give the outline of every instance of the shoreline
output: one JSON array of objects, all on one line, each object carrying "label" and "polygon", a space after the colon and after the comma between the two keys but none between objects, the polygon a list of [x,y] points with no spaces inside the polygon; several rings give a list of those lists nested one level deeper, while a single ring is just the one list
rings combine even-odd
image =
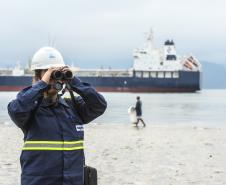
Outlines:
[{"label": "shoreline", "polygon": [[[179,185],[183,184],[188,185],[192,184],[199,185],[209,184],[213,185],[224,184],[226,181],[226,128],[219,128],[184,126],[166,125],[148,125],[144,129],[141,125],[139,129],[129,124],[96,124],[92,123],[85,126],[85,148],[86,164],[98,169],[98,185],[104,185],[108,184],[113,185],[154,185],[167,184]],[[14,126],[2,125],[0,127],[1,133],[0,138],[2,142],[0,157],[0,181],[5,185],[19,185],[20,177],[20,169],[19,158],[23,141],[23,135],[21,130]]]}]

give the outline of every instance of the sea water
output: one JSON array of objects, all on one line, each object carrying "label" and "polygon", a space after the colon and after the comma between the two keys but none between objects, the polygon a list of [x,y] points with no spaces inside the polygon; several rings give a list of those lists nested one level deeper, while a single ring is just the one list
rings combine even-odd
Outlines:
[{"label": "sea water", "polygon": [[[113,123],[118,124],[129,124],[130,122],[128,114],[128,108],[131,106],[135,106],[136,102],[136,97],[141,96],[143,114],[143,118],[147,125],[174,125],[172,124],[187,125],[208,126],[219,127],[226,126],[226,90],[203,90],[196,93],[102,93],[106,99],[108,104],[106,112],[99,118],[93,121],[94,123],[109,124]],[[12,123],[8,115],[7,108],[8,103],[13,99],[15,99],[17,92],[0,92],[0,97],[1,101],[0,106],[0,123],[11,125]]]}]

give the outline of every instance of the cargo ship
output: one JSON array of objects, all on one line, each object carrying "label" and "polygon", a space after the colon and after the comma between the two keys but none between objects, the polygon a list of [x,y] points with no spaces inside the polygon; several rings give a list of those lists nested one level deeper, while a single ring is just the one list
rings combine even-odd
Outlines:
[{"label": "cargo ship", "polygon": [[[191,55],[185,56],[178,56],[176,50],[175,45],[173,40],[167,40],[162,48],[156,48],[154,44],[153,31],[151,30],[147,36],[146,39],[145,45],[141,48],[134,49],[133,54],[133,65],[130,69],[126,70],[102,69],[87,70],[76,67],[71,67],[73,73],[83,81],[92,84],[99,92],[195,92],[201,90],[200,84],[201,72],[201,65],[197,58]],[[18,91],[28,86],[32,83],[32,74],[29,69],[23,70],[18,66],[12,70],[0,70],[0,91]]]}]

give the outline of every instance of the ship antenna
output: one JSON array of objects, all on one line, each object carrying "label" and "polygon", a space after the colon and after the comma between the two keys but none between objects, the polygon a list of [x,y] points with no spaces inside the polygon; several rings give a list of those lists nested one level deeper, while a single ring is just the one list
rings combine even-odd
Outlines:
[{"label": "ship antenna", "polygon": [[56,37],[54,37],[52,43],[52,47],[55,47],[56,41]]},{"label": "ship antenna", "polygon": [[51,35],[52,34],[48,33],[48,46],[55,47],[56,39],[56,38],[55,36],[52,40]]},{"label": "ship antenna", "polygon": [[147,43],[147,47],[151,49],[154,47],[154,33],[152,27],[149,32],[144,35],[146,35]]},{"label": "ship antenna", "polygon": [[48,33],[48,46],[52,45],[51,44],[50,33]]},{"label": "ship antenna", "polygon": [[153,37],[154,33],[152,28],[151,28],[148,34],[147,39],[148,41],[153,42]]}]

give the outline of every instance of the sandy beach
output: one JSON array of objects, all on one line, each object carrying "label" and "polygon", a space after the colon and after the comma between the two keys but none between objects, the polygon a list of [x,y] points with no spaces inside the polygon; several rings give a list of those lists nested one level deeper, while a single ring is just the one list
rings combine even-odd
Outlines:
[{"label": "sandy beach", "polygon": [[[90,124],[85,127],[85,144],[86,164],[98,168],[98,184],[101,185],[190,185],[226,185],[226,128],[210,128],[179,126],[159,126],[149,125],[145,128],[140,127],[139,129],[131,125],[121,124]],[[0,137],[1,143],[0,147],[1,151],[0,156],[0,185],[20,185],[20,169],[19,158],[20,152],[23,142],[23,137],[22,133],[17,127],[13,126],[1,125],[0,128],[1,133]]]}]

